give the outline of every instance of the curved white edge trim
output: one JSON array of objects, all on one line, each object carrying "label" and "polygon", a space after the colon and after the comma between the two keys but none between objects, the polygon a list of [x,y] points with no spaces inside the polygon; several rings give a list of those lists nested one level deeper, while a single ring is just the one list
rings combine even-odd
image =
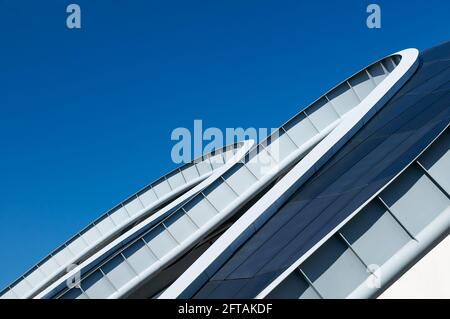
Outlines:
[{"label": "curved white edge trim", "polygon": [[61,288],[61,285],[64,285],[67,279],[72,278],[78,273],[82,272],[83,269],[101,260],[105,254],[106,254],[116,246],[125,241],[135,233],[153,223],[156,223],[173,210],[187,200],[193,197],[215,181],[227,171],[235,164],[242,160],[247,153],[255,144],[255,140],[247,140],[242,142],[243,146],[221,167],[216,170],[206,179],[186,193],[169,203],[160,210],[138,225],[129,230],[106,246],[82,263],[60,278],[33,298],[36,299],[47,298]]},{"label": "curved white edge trim", "polygon": [[[353,110],[344,116],[342,122],[314,148],[287,174],[220,237],[170,286],[160,295],[158,299],[190,298],[240,246],[244,242],[254,234],[277,210],[305,181],[334,155],[378,110],[382,108],[391,97],[400,89],[416,70],[419,64],[418,57],[420,52],[416,49],[406,49],[386,57],[398,55],[402,57],[400,62],[396,68]],[[255,298],[263,298],[271,289],[267,287]],[[268,286],[280,283],[287,275],[283,278],[279,277]],[[301,262],[297,262],[289,268],[295,269]],[[313,248],[320,246],[318,242]]]}]

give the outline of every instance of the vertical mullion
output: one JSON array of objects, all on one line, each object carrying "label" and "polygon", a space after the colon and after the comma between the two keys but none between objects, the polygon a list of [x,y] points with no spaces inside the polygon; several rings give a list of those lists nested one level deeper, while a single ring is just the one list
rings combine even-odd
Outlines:
[{"label": "vertical mullion", "polygon": [[424,173],[439,190],[449,199],[450,199],[450,195],[435,179],[423,165],[417,160],[415,162],[416,164]]},{"label": "vertical mullion", "polygon": [[324,298],[322,295],[314,285],[313,283],[300,267],[299,267],[294,270],[295,271],[299,272],[302,277],[306,280],[309,285],[321,299],[325,299]]},{"label": "vertical mullion", "polygon": [[415,237],[406,227],[395,215],[390,208],[384,201],[380,196],[377,196],[377,199],[380,201],[387,211],[395,220],[401,227],[414,241],[418,242],[418,241]]}]

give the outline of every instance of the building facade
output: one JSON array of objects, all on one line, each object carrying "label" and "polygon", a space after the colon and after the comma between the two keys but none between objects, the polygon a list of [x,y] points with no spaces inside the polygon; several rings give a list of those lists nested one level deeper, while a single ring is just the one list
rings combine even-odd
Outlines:
[{"label": "building facade", "polygon": [[205,155],[159,179],[103,215],[48,256],[0,293],[1,298],[331,298],[450,297],[450,278],[444,270],[448,264],[450,216],[450,42],[419,53],[416,49],[406,49],[379,60],[339,84],[293,117],[263,142],[244,141]]}]

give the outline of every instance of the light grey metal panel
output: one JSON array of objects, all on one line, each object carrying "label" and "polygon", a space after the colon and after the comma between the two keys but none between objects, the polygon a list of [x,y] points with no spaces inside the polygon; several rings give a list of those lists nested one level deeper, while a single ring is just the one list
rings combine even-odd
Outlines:
[{"label": "light grey metal panel", "polygon": [[215,155],[210,158],[211,165],[212,165],[214,169],[215,169],[223,165],[224,163],[223,157],[222,154],[217,154],[219,155]]},{"label": "light grey metal panel", "polygon": [[450,132],[447,130],[419,159],[419,161],[428,171],[433,178],[450,194]]},{"label": "light grey metal panel", "polygon": [[412,239],[408,234],[397,222],[377,199],[370,203],[341,229],[341,233],[352,246],[355,251],[364,262],[368,265],[374,264],[380,266],[382,265],[408,242]]},{"label": "light grey metal panel", "polygon": [[12,290],[17,296],[22,297],[26,295],[27,293],[32,287],[26,280],[23,280],[19,282],[12,288]]},{"label": "light grey metal panel", "polygon": [[122,207],[120,207],[110,215],[110,216],[116,225],[120,225],[126,222],[129,218],[129,216],[126,210]]},{"label": "light grey metal panel", "polygon": [[169,183],[172,189],[176,189],[186,184],[185,180],[182,175],[182,174],[178,172],[176,173],[175,173],[170,176],[168,176],[167,180]]},{"label": "light grey metal panel", "polygon": [[27,277],[27,281],[33,286],[36,286],[42,282],[45,278],[44,274],[42,272],[40,269],[36,268],[35,270],[30,273]]},{"label": "light grey metal panel", "polygon": [[141,240],[136,242],[128,248],[124,250],[123,254],[128,262],[137,273],[140,273],[146,269],[151,265],[157,261],[157,258],[147,245]]},{"label": "light grey metal panel", "polygon": [[6,291],[2,296],[1,295],[2,299],[17,299],[20,297],[15,294],[14,293],[12,290],[10,290]]},{"label": "light grey metal panel", "polygon": [[372,78],[376,84],[377,85],[381,83],[387,75],[384,69],[381,64],[382,63],[376,63],[368,68],[368,71],[372,77]]},{"label": "light grey metal panel", "polygon": [[345,244],[340,238],[333,236],[302,264],[300,267],[319,292],[325,298],[344,298],[357,286],[364,282],[367,277],[367,272],[365,266],[349,248]]},{"label": "light grey metal panel", "polygon": [[186,168],[182,170],[182,173],[187,182],[191,181],[199,177],[199,175],[197,169],[194,164],[192,164]]},{"label": "light grey metal panel", "polygon": [[45,274],[50,275],[54,273],[58,268],[59,266],[54,259],[51,258],[47,260],[40,266],[40,268]]},{"label": "light grey metal panel", "polygon": [[188,216],[182,211],[178,211],[167,219],[164,223],[168,230],[179,243],[183,242],[187,238],[196,232],[198,228]]},{"label": "light grey metal panel", "polygon": [[297,147],[289,136],[283,131],[276,131],[279,136],[266,147],[267,150],[276,161],[279,162],[286,158],[295,151],[297,150]]},{"label": "light grey metal panel", "polygon": [[160,260],[163,257],[172,249],[178,245],[178,244],[175,240],[164,227],[160,225],[148,233],[144,238],[150,248]]},{"label": "light grey metal panel", "polygon": [[247,190],[258,180],[255,177],[252,173],[246,166],[242,164],[236,165],[229,171],[224,174],[224,177],[231,188],[239,195],[243,194]]},{"label": "light grey metal panel", "polygon": [[196,164],[197,168],[200,174],[201,175],[203,175],[212,172],[212,168],[210,163],[208,162],[210,161],[202,161],[197,163]]},{"label": "light grey metal panel", "polygon": [[391,209],[393,213],[406,228],[412,233],[416,235],[427,225],[444,210],[450,205],[449,200],[416,165],[411,166],[383,192],[380,196]]},{"label": "light grey metal panel", "polygon": [[278,165],[274,158],[264,149],[260,149],[258,153],[257,153],[256,149],[249,154],[249,159],[246,164],[247,168],[259,179],[262,178],[265,174],[273,169]]},{"label": "light grey metal panel", "polygon": [[324,129],[334,122],[340,119],[339,115],[331,103],[329,103],[325,97],[319,100],[309,107],[305,112],[311,120],[315,126],[320,130]]},{"label": "light grey metal panel", "polygon": [[161,198],[168,194],[171,190],[169,183],[165,180],[160,180],[157,184],[153,186],[153,189],[158,197],[159,198]]},{"label": "light grey metal panel", "polygon": [[116,289],[118,289],[124,285],[136,276],[136,274],[132,268],[127,264],[122,256],[118,255],[109,261],[104,265],[101,268],[106,276]]},{"label": "light grey metal panel", "polygon": [[109,216],[104,216],[100,221],[96,222],[96,225],[100,232],[104,235],[110,233],[116,226],[113,221]]},{"label": "light grey metal panel", "polygon": [[56,261],[59,265],[64,265],[68,263],[73,257],[73,255],[67,248],[63,248],[65,249],[62,249],[53,256]]},{"label": "light grey metal panel", "polygon": [[104,275],[99,271],[101,270],[97,270],[84,280],[81,283],[81,287],[86,294],[90,299],[98,299],[111,294],[116,290]]},{"label": "light grey metal panel", "polygon": [[321,299],[322,297],[318,295],[316,291],[310,286],[297,298],[302,299]]},{"label": "light grey metal panel", "polygon": [[88,229],[83,233],[81,235],[86,242],[91,245],[97,242],[102,236],[99,230],[94,227]]},{"label": "light grey metal panel", "polygon": [[223,157],[225,162],[228,162],[235,154],[236,153],[232,150],[228,150],[228,151],[223,153]]},{"label": "light grey metal panel", "polygon": [[208,222],[212,218],[217,214],[217,212],[212,205],[207,202],[208,201],[202,200],[204,196],[199,195],[195,198],[185,206],[186,211],[189,216],[196,224],[196,225],[201,226]]},{"label": "light grey metal panel", "polygon": [[205,191],[205,195],[207,199],[211,202],[211,204],[219,210],[222,210],[237,198],[237,195],[233,191],[228,185],[224,183],[220,183],[220,181],[216,181],[211,185],[215,186],[210,189]]},{"label": "light grey metal panel", "polygon": [[302,113],[300,113],[285,125],[283,126],[284,128],[295,143],[298,146],[304,145],[308,141],[313,137],[318,134],[318,130],[314,127],[311,121]]},{"label": "light grey metal panel", "polygon": [[147,207],[149,206],[158,200],[158,199],[152,188],[149,188],[144,192],[138,195],[142,203]]},{"label": "light grey metal panel", "polygon": [[374,82],[369,78],[368,73],[364,71],[359,73],[349,80],[350,85],[351,85],[357,94],[361,99],[364,99],[375,87]]},{"label": "light grey metal panel", "polygon": [[348,83],[343,83],[336,88],[328,94],[328,97],[338,113],[342,116],[343,115],[360,103],[359,99],[356,95],[351,89]]},{"label": "light grey metal panel", "polygon": [[130,216],[132,216],[136,214],[141,211],[144,207],[138,198],[135,198],[135,199],[128,201],[124,206]]},{"label": "light grey metal panel", "polygon": [[81,299],[79,300],[84,299],[89,299],[86,295],[85,293],[83,293],[79,294],[76,298],[77,299]]}]

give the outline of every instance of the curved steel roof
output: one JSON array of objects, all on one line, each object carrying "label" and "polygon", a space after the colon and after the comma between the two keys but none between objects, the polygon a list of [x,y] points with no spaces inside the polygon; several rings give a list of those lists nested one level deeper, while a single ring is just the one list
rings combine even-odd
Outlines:
[{"label": "curved steel roof", "polygon": [[[287,279],[297,278],[298,267],[321,246],[329,243],[337,231],[350,249],[354,250],[350,239],[341,234],[342,226],[367,206],[370,201],[416,158],[449,125],[450,111],[445,101],[449,96],[450,44],[424,52],[417,61],[417,50],[409,49],[379,60],[341,83],[292,118],[271,136],[253,148],[253,142],[243,142],[205,156],[172,172],[148,186],[102,216],[42,261],[0,294],[1,298],[121,298],[131,293],[145,281],[156,277],[169,265],[187,253],[246,205],[253,204],[211,247],[192,264],[184,264],[189,269],[160,297],[239,298],[264,297],[274,291],[279,291]],[[325,294],[311,276],[301,274],[306,286],[320,297]],[[66,282],[77,273],[81,274],[81,286],[69,287]],[[280,181],[254,204],[252,200],[281,176]],[[73,269],[66,270],[73,262],[79,264]],[[427,179],[431,173],[424,167]]]},{"label": "curved steel roof", "polygon": [[333,234],[337,227],[395,177],[425,149],[450,123],[450,108],[448,104],[450,97],[450,42],[421,53],[419,67],[414,75],[386,105],[339,151],[286,201],[281,208],[217,270],[206,283],[196,291],[195,298],[254,298],[303,256],[319,246],[322,241]]}]

